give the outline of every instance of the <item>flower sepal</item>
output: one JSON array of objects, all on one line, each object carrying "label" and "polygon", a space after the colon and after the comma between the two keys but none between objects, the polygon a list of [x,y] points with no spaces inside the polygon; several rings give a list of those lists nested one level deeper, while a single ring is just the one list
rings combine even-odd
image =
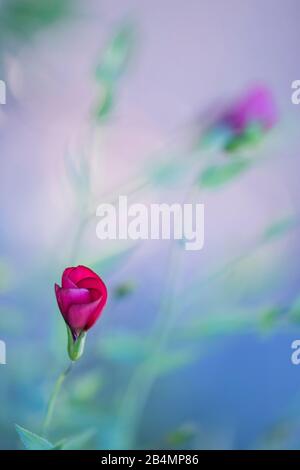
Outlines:
[{"label": "flower sepal", "polygon": [[68,336],[68,354],[72,362],[73,361],[77,361],[82,355],[84,351],[85,342],[86,336],[86,332],[82,330],[79,334],[79,335],[74,338],[74,336],[69,326],[67,325],[66,324]]}]

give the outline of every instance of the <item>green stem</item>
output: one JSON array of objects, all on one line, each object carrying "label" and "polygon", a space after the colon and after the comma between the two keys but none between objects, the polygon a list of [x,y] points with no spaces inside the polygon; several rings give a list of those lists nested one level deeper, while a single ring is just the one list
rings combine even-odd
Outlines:
[{"label": "green stem", "polygon": [[[122,401],[119,413],[123,434],[127,436],[125,444],[128,449],[132,448],[137,432],[137,428],[141,418],[146,402],[159,373],[159,360],[163,355],[169,340],[169,336],[177,316],[177,311],[174,307],[174,301],[177,288],[178,290],[179,253],[182,257],[182,249],[172,243],[170,253],[170,258],[166,280],[165,289],[163,297],[154,327],[149,339],[154,345],[151,356],[147,358],[138,365],[130,381]],[[193,192],[197,187],[194,179],[184,199],[185,204],[192,196]]]},{"label": "green stem", "polygon": [[156,380],[158,373],[159,358],[163,353],[168,340],[168,336],[172,323],[172,319],[170,313],[172,309],[174,292],[173,292],[176,275],[178,268],[178,251],[174,252],[174,246],[171,246],[170,259],[165,290],[161,304],[154,327],[148,342],[153,344],[152,354],[138,365],[129,383],[121,404],[119,412],[119,416],[121,420],[121,430],[126,439],[125,445],[128,449],[132,448],[137,432],[137,428],[146,403],[149,395]]},{"label": "green stem", "polygon": [[42,430],[42,436],[46,436],[48,430],[53,417],[54,412],[57,399],[59,393],[61,389],[63,383],[65,379],[72,369],[73,365],[73,362],[71,362],[64,372],[61,373],[58,378],[55,384],[51,395],[48,403],[46,415],[43,423]]}]

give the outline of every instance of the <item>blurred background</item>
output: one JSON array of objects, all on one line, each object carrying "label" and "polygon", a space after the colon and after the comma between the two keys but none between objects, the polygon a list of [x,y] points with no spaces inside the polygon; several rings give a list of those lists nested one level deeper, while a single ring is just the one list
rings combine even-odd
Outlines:
[{"label": "blurred background", "polygon": [[[7,83],[7,103],[0,106],[1,171],[0,176],[1,257],[0,262],[0,339],[7,343],[7,365],[0,365],[0,449],[22,449],[15,423],[39,435],[51,391],[58,375],[68,365],[65,325],[58,310],[53,288],[66,266],[89,265],[107,282],[110,302],[96,326],[88,334],[85,354],[66,380],[58,400],[48,438],[53,445],[65,438],[64,448],[89,449],[298,449],[300,445],[300,368],[291,363],[291,341],[300,338],[299,255],[299,108],[291,103],[291,82],[299,78],[297,41],[299,35],[300,3],[296,0],[226,0],[151,0],[80,0],[0,0],[0,79]],[[120,193],[135,202],[200,202],[205,204],[205,246],[201,252],[188,252],[175,241],[102,242],[96,238],[96,207],[102,202],[114,202]],[[251,121],[243,134],[223,126],[222,116],[259,84],[270,92],[277,109],[272,129],[263,129]]]}]

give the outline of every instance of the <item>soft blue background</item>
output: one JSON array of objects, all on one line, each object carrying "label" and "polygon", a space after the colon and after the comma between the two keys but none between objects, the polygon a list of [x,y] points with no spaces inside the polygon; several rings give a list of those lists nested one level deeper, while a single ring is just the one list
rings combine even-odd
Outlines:
[{"label": "soft blue background", "polygon": [[[202,124],[201,115],[213,105],[217,108],[258,81],[268,84],[279,106],[280,120],[275,133],[259,152],[268,157],[262,165],[221,191],[197,195],[198,199],[206,204],[206,243],[202,253],[183,253],[180,298],[189,296],[189,283],[195,274],[201,279],[248,249],[267,226],[277,218],[299,212],[299,140],[300,108],[291,104],[291,82],[299,77],[298,49],[300,6],[298,0],[202,0],[79,1],[72,17],[38,33],[30,43],[1,45],[4,61],[2,70],[14,91],[1,111],[0,143],[1,147],[0,200],[2,267],[12,284],[3,287],[0,338],[7,342],[7,366],[0,366],[0,384],[2,405],[0,447],[9,448],[19,446],[12,425],[16,422],[34,430],[40,421],[52,383],[66,360],[63,325],[56,308],[52,285],[59,279],[66,262],[78,211],[64,171],[63,156],[67,148],[81,149],[86,147],[90,112],[97,95],[94,70],[108,38],[120,21],[129,18],[137,25],[138,39],[134,57],[119,87],[113,118],[104,126],[92,151],[102,161],[95,187],[95,203],[99,203],[99,194],[110,190],[145,166],[171,136],[177,136],[192,123]],[[186,423],[193,423],[200,431],[194,446],[215,448],[300,447],[300,367],[291,365],[291,342],[300,337],[300,327],[283,320],[265,334],[254,329],[199,339],[192,344],[200,354],[195,361],[160,378],[153,387],[140,424],[137,445],[165,446],[163,435]],[[239,271],[229,273],[208,286],[191,311],[183,309],[178,319],[180,325],[196,317],[232,314],[246,309],[248,313],[274,305],[287,306],[299,293],[299,234],[297,230],[263,250]],[[91,333],[89,351],[108,334],[124,329],[146,335],[156,315],[167,268],[168,243],[144,242],[131,259],[106,277],[110,291],[121,282],[132,279],[138,287],[131,296],[118,303],[111,300],[102,322]],[[75,262],[101,259],[107,250],[95,238],[95,221],[88,227]],[[110,394],[125,386],[117,365],[108,363],[105,370],[110,376]],[[146,198],[180,199],[181,187],[168,192],[147,193]],[[89,414],[79,410],[84,428],[89,424]],[[97,358],[81,365],[97,368]],[[101,395],[94,403],[95,407],[106,398]],[[71,412],[66,419],[72,429]],[[54,338],[56,329],[60,331],[59,340]],[[80,381],[80,366],[75,375]],[[101,428],[100,418],[94,424]]]}]

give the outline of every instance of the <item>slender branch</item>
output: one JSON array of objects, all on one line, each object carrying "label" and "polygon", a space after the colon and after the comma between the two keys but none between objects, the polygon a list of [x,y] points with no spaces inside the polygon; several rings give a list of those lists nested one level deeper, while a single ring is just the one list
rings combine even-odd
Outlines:
[{"label": "slender branch", "polygon": [[53,417],[54,412],[57,399],[63,383],[65,379],[72,369],[73,367],[73,362],[71,362],[68,366],[65,371],[60,374],[55,384],[51,395],[48,403],[47,410],[43,424],[42,429],[42,436],[46,436],[48,430]]},{"label": "slender branch", "polygon": [[[168,270],[164,293],[163,297],[154,327],[150,337],[154,344],[152,354],[138,365],[130,381],[121,404],[120,413],[122,427],[126,433],[126,447],[131,448],[137,432],[137,427],[150,393],[159,373],[159,361],[164,352],[169,340],[169,336],[177,316],[177,311],[174,307],[174,302],[178,285],[179,260],[178,257],[182,250],[175,250],[176,246],[172,243],[170,251],[170,259],[168,265]],[[196,182],[197,178],[192,181],[184,200],[184,204],[191,198],[194,190],[197,189]]]}]

